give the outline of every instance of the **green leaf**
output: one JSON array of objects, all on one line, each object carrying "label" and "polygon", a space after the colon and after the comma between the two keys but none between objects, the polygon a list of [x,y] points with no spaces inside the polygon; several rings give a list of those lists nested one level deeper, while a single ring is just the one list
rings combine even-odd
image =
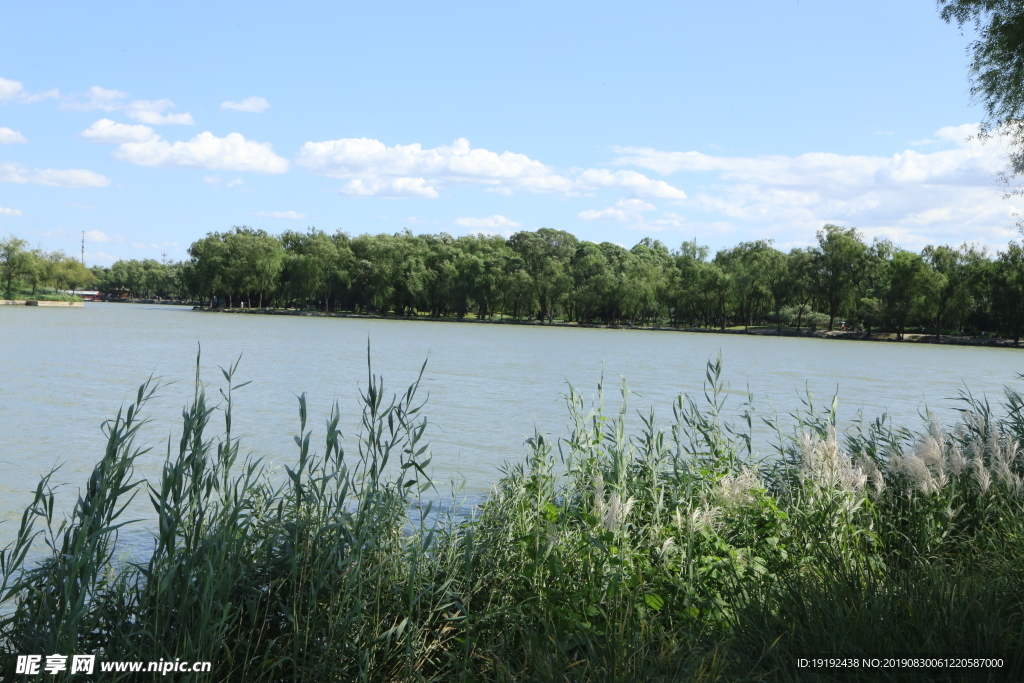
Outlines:
[{"label": "green leaf", "polygon": [[559,508],[549,501],[548,501],[542,509],[544,515],[548,521],[553,523],[557,521],[559,512]]},{"label": "green leaf", "polygon": [[649,593],[644,595],[644,600],[648,607],[656,611],[661,609],[664,605],[664,598],[655,594]]}]

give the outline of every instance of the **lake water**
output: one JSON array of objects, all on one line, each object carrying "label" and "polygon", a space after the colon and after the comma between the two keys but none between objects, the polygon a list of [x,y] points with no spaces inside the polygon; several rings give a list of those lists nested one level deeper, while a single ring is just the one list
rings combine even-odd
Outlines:
[{"label": "lake water", "polygon": [[1024,371],[1024,353],[1005,349],[665,332],[278,316],[202,314],[183,307],[90,303],[79,309],[0,307],[0,520],[0,544],[8,540],[39,476],[56,463],[64,464],[55,480],[67,483],[62,496],[69,504],[104,450],[100,424],[133,399],[138,385],[153,373],[167,382],[145,412],[152,420],[141,440],[156,447],[139,465],[140,475],[158,474],[168,434],[178,437],[180,414],[191,395],[197,345],[202,343],[202,374],[212,398],[223,383],[218,366],[228,366],[242,353],[239,377],[253,383],[237,392],[234,431],[243,438],[243,448],[277,463],[292,461],[298,424],[297,393],[307,394],[314,443],[322,443],[324,421],[336,399],[343,410],[342,428],[351,445],[359,418],[358,388],[366,385],[366,345],[371,342],[374,369],[392,391],[404,390],[427,358],[425,377],[435,478],[446,490],[448,481],[459,480],[467,494],[483,494],[498,477],[501,463],[524,455],[524,442],[536,429],[554,436],[566,435],[567,415],[563,402],[568,382],[591,398],[603,371],[609,407],[615,407],[620,375],[638,395],[630,399],[633,409],[653,407],[662,424],[668,426],[673,398],[680,392],[701,392],[707,360],[721,352],[733,409],[745,402],[748,385],[760,415],[770,415],[771,404],[781,414],[798,408],[806,387],[824,408],[838,389],[841,422],[848,424],[861,410],[868,419],[887,411],[897,424],[919,428],[925,406],[948,420],[954,416],[954,399],[965,386],[998,402],[1005,384],[1021,386],[1016,374]]}]

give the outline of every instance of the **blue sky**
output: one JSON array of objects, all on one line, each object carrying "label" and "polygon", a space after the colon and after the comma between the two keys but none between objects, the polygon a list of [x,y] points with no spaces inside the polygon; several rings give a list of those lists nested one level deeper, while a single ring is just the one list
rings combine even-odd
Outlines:
[{"label": "blue sky", "polygon": [[0,29],[0,233],[77,254],[81,231],[87,231],[86,261],[107,265],[117,258],[185,258],[188,244],[207,233],[245,224],[275,232],[312,227],[355,234],[399,231],[509,234],[518,229],[561,228],[591,240],[631,244],[648,235],[673,246],[694,238],[716,250],[749,239],[772,238],[782,249],[811,243],[822,224],[833,221],[917,250],[927,244],[978,241],[997,248],[1017,236],[1013,215],[1024,204],[1006,199],[994,175],[1004,164],[1001,142],[966,141],[982,112],[969,104],[965,48],[970,36],[940,21],[933,1],[761,0],[729,3],[660,2],[374,3],[8,3]]}]

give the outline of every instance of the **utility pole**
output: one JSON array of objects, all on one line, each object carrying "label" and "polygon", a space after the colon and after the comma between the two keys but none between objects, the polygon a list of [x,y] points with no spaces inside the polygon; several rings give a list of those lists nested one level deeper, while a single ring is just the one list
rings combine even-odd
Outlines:
[{"label": "utility pole", "polygon": [[85,231],[83,229],[81,240],[81,262],[84,267],[84,261],[85,235]]}]

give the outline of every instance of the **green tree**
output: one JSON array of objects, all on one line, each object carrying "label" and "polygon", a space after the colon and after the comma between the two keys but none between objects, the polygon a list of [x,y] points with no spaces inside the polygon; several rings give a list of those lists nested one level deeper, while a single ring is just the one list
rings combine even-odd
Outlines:
[{"label": "green tree", "polygon": [[720,251],[716,256],[715,261],[730,278],[731,292],[738,314],[744,325],[745,329],[754,324],[754,317],[772,297],[765,272],[773,258],[771,254],[774,250],[770,245],[770,241],[760,240],[741,243],[732,249]]},{"label": "green tree", "polygon": [[817,234],[818,246],[814,253],[813,281],[817,294],[824,306],[829,317],[828,330],[833,331],[836,318],[851,301],[851,296],[855,291],[858,273],[863,269],[867,248],[856,229],[827,224]]},{"label": "green tree", "polygon": [[981,126],[981,137],[985,138],[997,133],[1005,133],[1012,143],[1009,152],[1010,165],[1006,173],[1006,179],[1024,172],[1024,4],[1019,0],[938,0],[941,16],[947,23],[955,23],[961,27],[972,23],[979,37],[969,45],[968,50],[971,54],[970,68],[971,94],[973,100],[982,104],[986,117]]},{"label": "green tree", "polygon": [[921,255],[903,250],[895,250],[890,263],[890,276],[888,294],[885,301],[888,315],[896,328],[899,339],[903,340],[907,324],[911,322],[923,322],[934,315],[937,293],[944,285],[944,276],[932,269]]},{"label": "green tree", "polygon": [[944,276],[945,280],[944,285],[938,293],[938,299],[936,303],[936,325],[940,330],[944,327],[960,328],[964,322],[975,310],[984,305],[984,291],[982,279],[978,277],[983,268],[979,268],[980,263],[988,260],[984,249],[966,243],[958,248],[946,246],[927,246],[922,254],[935,271]]},{"label": "green tree", "polygon": [[24,249],[28,242],[24,240],[11,235],[9,237],[0,241],[0,276],[5,284],[5,296],[10,300],[12,293],[14,280],[25,274],[31,266],[32,255]]},{"label": "green tree", "polygon": [[[208,299],[210,308],[214,308],[215,298],[224,290],[228,250],[223,236],[218,233],[209,233],[207,236],[191,244],[188,251],[191,258],[183,267],[182,278],[189,295],[199,299]],[[119,278],[112,267],[110,277],[116,287],[124,287]]]},{"label": "green tree", "polygon": [[306,233],[288,231],[282,235],[281,240],[288,255],[284,267],[293,295],[304,300],[319,297],[325,312],[330,310],[330,295],[334,281],[337,276],[339,254],[337,246],[331,238],[320,230],[311,229]]},{"label": "green tree", "polygon": [[805,316],[813,313],[813,302],[816,291],[818,256],[812,248],[793,248],[789,255],[789,265],[791,277],[790,299],[796,315],[796,326],[798,333],[803,325]]},{"label": "green tree", "polygon": [[22,276],[31,288],[32,295],[35,295],[39,286],[44,285],[49,281],[47,254],[40,248],[29,250],[30,259],[28,267]]},{"label": "green tree", "polygon": [[531,276],[535,289],[535,299],[539,306],[538,317],[552,321],[569,297],[573,283],[568,265],[578,246],[578,239],[568,232],[546,228],[541,228],[535,232],[523,231],[513,234],[509,240],[509,245],[522,259],[527,272]]},{"label": "green tree", "polygon": [[1012,241],[1004,252],[1000,252],[995,264],[993,286],[994,290],[993,307],[998,319],[1001,329],[1006,336],[1012,337],[1015,343],[1019,342],[1024,330],[1024,247]]},{"label": "green tree", "polygon": [[285,253],[281,241],[262,230],[236,226],[224,238],[227,251],[226,256],[226,277],[237,294],[259,294],[258,307],[263,308],[264,299],[275,287],[282,269]]}]

